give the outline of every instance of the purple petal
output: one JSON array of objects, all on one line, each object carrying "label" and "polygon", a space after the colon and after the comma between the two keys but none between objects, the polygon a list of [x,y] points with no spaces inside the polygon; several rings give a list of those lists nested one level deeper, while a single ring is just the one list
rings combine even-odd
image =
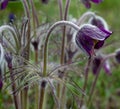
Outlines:
[{"label": "purple petal", "polygon": [[103,66],[104,69],[107,74],[111,75],[111,69],[109,61],[105,61],[104,65]]},{"label": "purple petal", "polygon": [[104,43],[104,41],[100,41],[96,43],[94,47],[96,49],[98,49],[102,47]]},{"label": "purple petal", "polygon": [[90,0],[93,2],[97,4],[101,3],[103,0]]},{"label": "purple petal", "polygon": [[77,44],[79,48],[81,48],[84,52],[90,56],[94,54],[94,48],[96,48],[96,49],[101,47],[104,43],[104,41],[108,36],[108,34],[97,27],[92,25],[86,24],[85,26],[84,24],[78,32],[75,39],[76,40],[76,44]]},{"label": "purple petal", "polygon": [[6,8],[9,0],[4,0],[1,4],[1,8],[0,6],[1,10],[2,10]]},{"label": "purple petal", "polygon": [[78,34],[76,36],[76,43],[80,49],[81,48],[87,55],[91,56],[93,49],[94,44],[94,40],[88,36],[84,35],[82,32],[78,32]]},{"label": "purple petal", "polygon": [[100,65],[102,58],[103,57],[98,56],[94,58],[92,64],[92,70],[93,74],[97,74],[97,71]]},{"label": "purple petal", "polygon": [[105,34],[106,32],[106,38],[108,38],[112,33],[113,32],[103,29],[105,28],[100,28]]},{"label": "purple petal", "polygon": [[3,82],[0,78],[0,90],[1,90],[3,86]]},{"label": "purple petal", "polygon": [[[97,27],[90,24],[85,24],[81,29],[82,33],[87,36],[91,37],[93,39],[101,41],[106,40],[104,39],[108,37],[108,32],[102,29],[100,29]],[[110,34],[109,33],[109,35],[110,35]]]}]

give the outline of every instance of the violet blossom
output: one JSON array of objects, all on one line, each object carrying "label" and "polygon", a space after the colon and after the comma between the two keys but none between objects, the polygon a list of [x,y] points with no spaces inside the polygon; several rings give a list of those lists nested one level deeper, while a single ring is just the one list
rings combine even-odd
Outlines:
[{"label": "violet blossom", "polygon": [[81,1],[85,6],[87,8],[91,8],[91,2],[96,3],[94,4],[98,4],[102,2],[104,0],[81,0]]},{"label": "violet blossom", "polygon": [[80,48],[90,57],[95,54],[94,51],[94,49],[98,49],[102,47],[104,43],[104,41],[113,33],[107,30],[101,29],[96,26],[89,24],[84,24],[84,26],[83,24],[81,28],[77,33],[75,39],[77,46]]}]

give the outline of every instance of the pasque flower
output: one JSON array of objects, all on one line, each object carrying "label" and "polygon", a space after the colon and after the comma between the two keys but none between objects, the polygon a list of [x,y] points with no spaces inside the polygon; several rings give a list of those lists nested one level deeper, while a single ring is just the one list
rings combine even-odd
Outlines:
[{"label": "pasque flower", "polygon": [[77,46],[80,48],[90,57],[93,55],[94,55],[94,49],[98,49],[102,47],[104,43],[104,41],[113,33],[107,30],[101,29],[96,26],[89,24],[84,24],[84,26],[83,24],[81,28],[77,33],[75,39]]},{"label": "pasque flower", "polygon": [[1,2],[0,6],[0,10],[2,10],[6,8],[8,4],[8,1],[10,0],[1,0],[0,4]]},{"label": "pasque flower", "polygon": [[81,0],[82,2],[86,7],[87,8],[91,8],[91,2],[96,3],[94,4],[98,4],[102,2],[104,0]]},{"label": "pasque flower", "polygon": [[[97,74],[97,71],[100,65],[104,58],[105,57],[99,55],[95,57],[94,58],[92,62],[92,70],[93,74]],[[106,60],[103,64],[103,68],[105,72],[105,73],[110,74],[111,74],[111,69],[110,64],[108,60]]]}]

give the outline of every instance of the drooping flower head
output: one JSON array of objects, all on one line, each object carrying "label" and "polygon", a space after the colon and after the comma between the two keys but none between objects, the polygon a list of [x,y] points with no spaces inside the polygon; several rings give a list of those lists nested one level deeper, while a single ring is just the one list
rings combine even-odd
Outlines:
[{"label": "drooping flower head", "polygon": [[75,39],[77,46],[80,48],[90,57],[93,55],[94,55],[94,49],[98,49],[102,47],[104,43],[104,41],[113,33],[111,32],[106,30],[102,30],[96,26],[89,24],[84,24],[84,26],[83,24],[81,28],[77,33]]},{"label": "drooping flower head", "polygon": [[[97,71],[104,58],[103,56],[99,55],[95,57],[94,58],[92,62],[92,71],[95,76],[98,72]],[[111,69],[110,64],[108,60],[106,60],[103,64],[103,68],[106,74],[110,75],[111,73]]]},{"label": "drooping flower head", "polygon": [[91,8],[91,2],[96,3],[94,4],[98,4],[102,2],[104,0],[81,0],[81,1],[85,6],[87,8]]},{"label": "drooping flower head", "polygon": [[0,3],[0,10],[2,10],[6,8],[8,4],[8,1],[10,0],[1,0]]}]

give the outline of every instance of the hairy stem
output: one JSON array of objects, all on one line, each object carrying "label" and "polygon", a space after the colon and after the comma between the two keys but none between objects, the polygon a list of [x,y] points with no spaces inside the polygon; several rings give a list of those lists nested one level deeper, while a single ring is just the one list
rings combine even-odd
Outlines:
[{"label": "hairy stem", "polygon": [[78,31],[80,29],[79,26],[78,26],[75,24],[71,22],[67,21],[62,20],[64,21],[59,21],[52,25],[49,30],[48,30],[46,39],[44,45],[44,59],[43,63],[44,61],[43,66],[43,74],[45,77],[47,68],[47,63],[48,49],[48,43],[51,32],[57,27],[60,26],[67,26],[65,25],[69,26],[68,25],[72,27],[76,30]]},{"label": "hairy stem", "polygon": [[[27,45],[25,46],[25,50],[23,52],[23,57],[27,60],[29,60],[30,50],[30,38],[31,32],[30,28],[31,30],[30,21],[30,13],[29,9],[30,11],[27,0],[22,0],[23,5],[26,15],[28,19],[28,27],[26,32],[28,33],[26,33]],[[25,87],[21,92],[21,103],[22,109],[27,109],[28,107],[28,87]],[[23,64],[25,64],[24,62]]]},{"label": "hairy stem", "polygon": [[95,13],[89,11],[85,13],[78,19],[77,24],[78,26],[82,25],[85,21],[86,20],[90,17],[94,17],[95,15]]},{"label": "hairy stem", "polygon": [[60,20],[63,20],[63,4],[62,0],[58,0],[59,9],[60,13]]},{"label": "hairy stem", "polygon": [[41,86],[40,96],[39,105],[39,109],[44,109],[44,105],[45,93],[45,88],[42,88]]},{"label": "hairy stem", "polygon": [[[37,83],[35,86],[35,101],[36,105],[35,103],[35,109],[38,109],[39,105],[39,96],[38,98],[39,94],[39,88]],[[39,49],[35,50],[35,63],[38,64],[38,50]]]},{"label": "hairy stem", "polygon": [[[63,33],[62,42],[61,57],[61,63],[60,61],[61,65],[64,64],[65,60],[64,62],[65,54],[66,40],[66,28],[64,25],[63,29]],[[61,90],[61,94],[62,92],[61,97],[61,103],[60,108],[63,109],[65,108],[66,100],[66,96],[65,95],[66,89],[65,85],[64,85]],[[68,12],[70,4],[70,1],[72,0],[66,0],[65,8],[64,17],[65,22],[67,19]],[[65,79],[64,77],[63,79]],[[59,83],[58,85],[60,85]]]},{"label": "hairy stem", "polygon": [[[12,67],[9,67],[10,73],[11,76],[10,76],[10,78],[12,82],[12,90],[14,92],[16,91],[16,83],[14,81],[15,80],[14,76],[12,75],[13,74]],[[20,109],[20,106],[19,106],[20,104],[19,104],[19,96],[17,94],[13,93],[13,100],[14,100],[15,109]],[[12,66],[12,62],[10,66]],[[9,66],[9,65],[8,65]]]}]

